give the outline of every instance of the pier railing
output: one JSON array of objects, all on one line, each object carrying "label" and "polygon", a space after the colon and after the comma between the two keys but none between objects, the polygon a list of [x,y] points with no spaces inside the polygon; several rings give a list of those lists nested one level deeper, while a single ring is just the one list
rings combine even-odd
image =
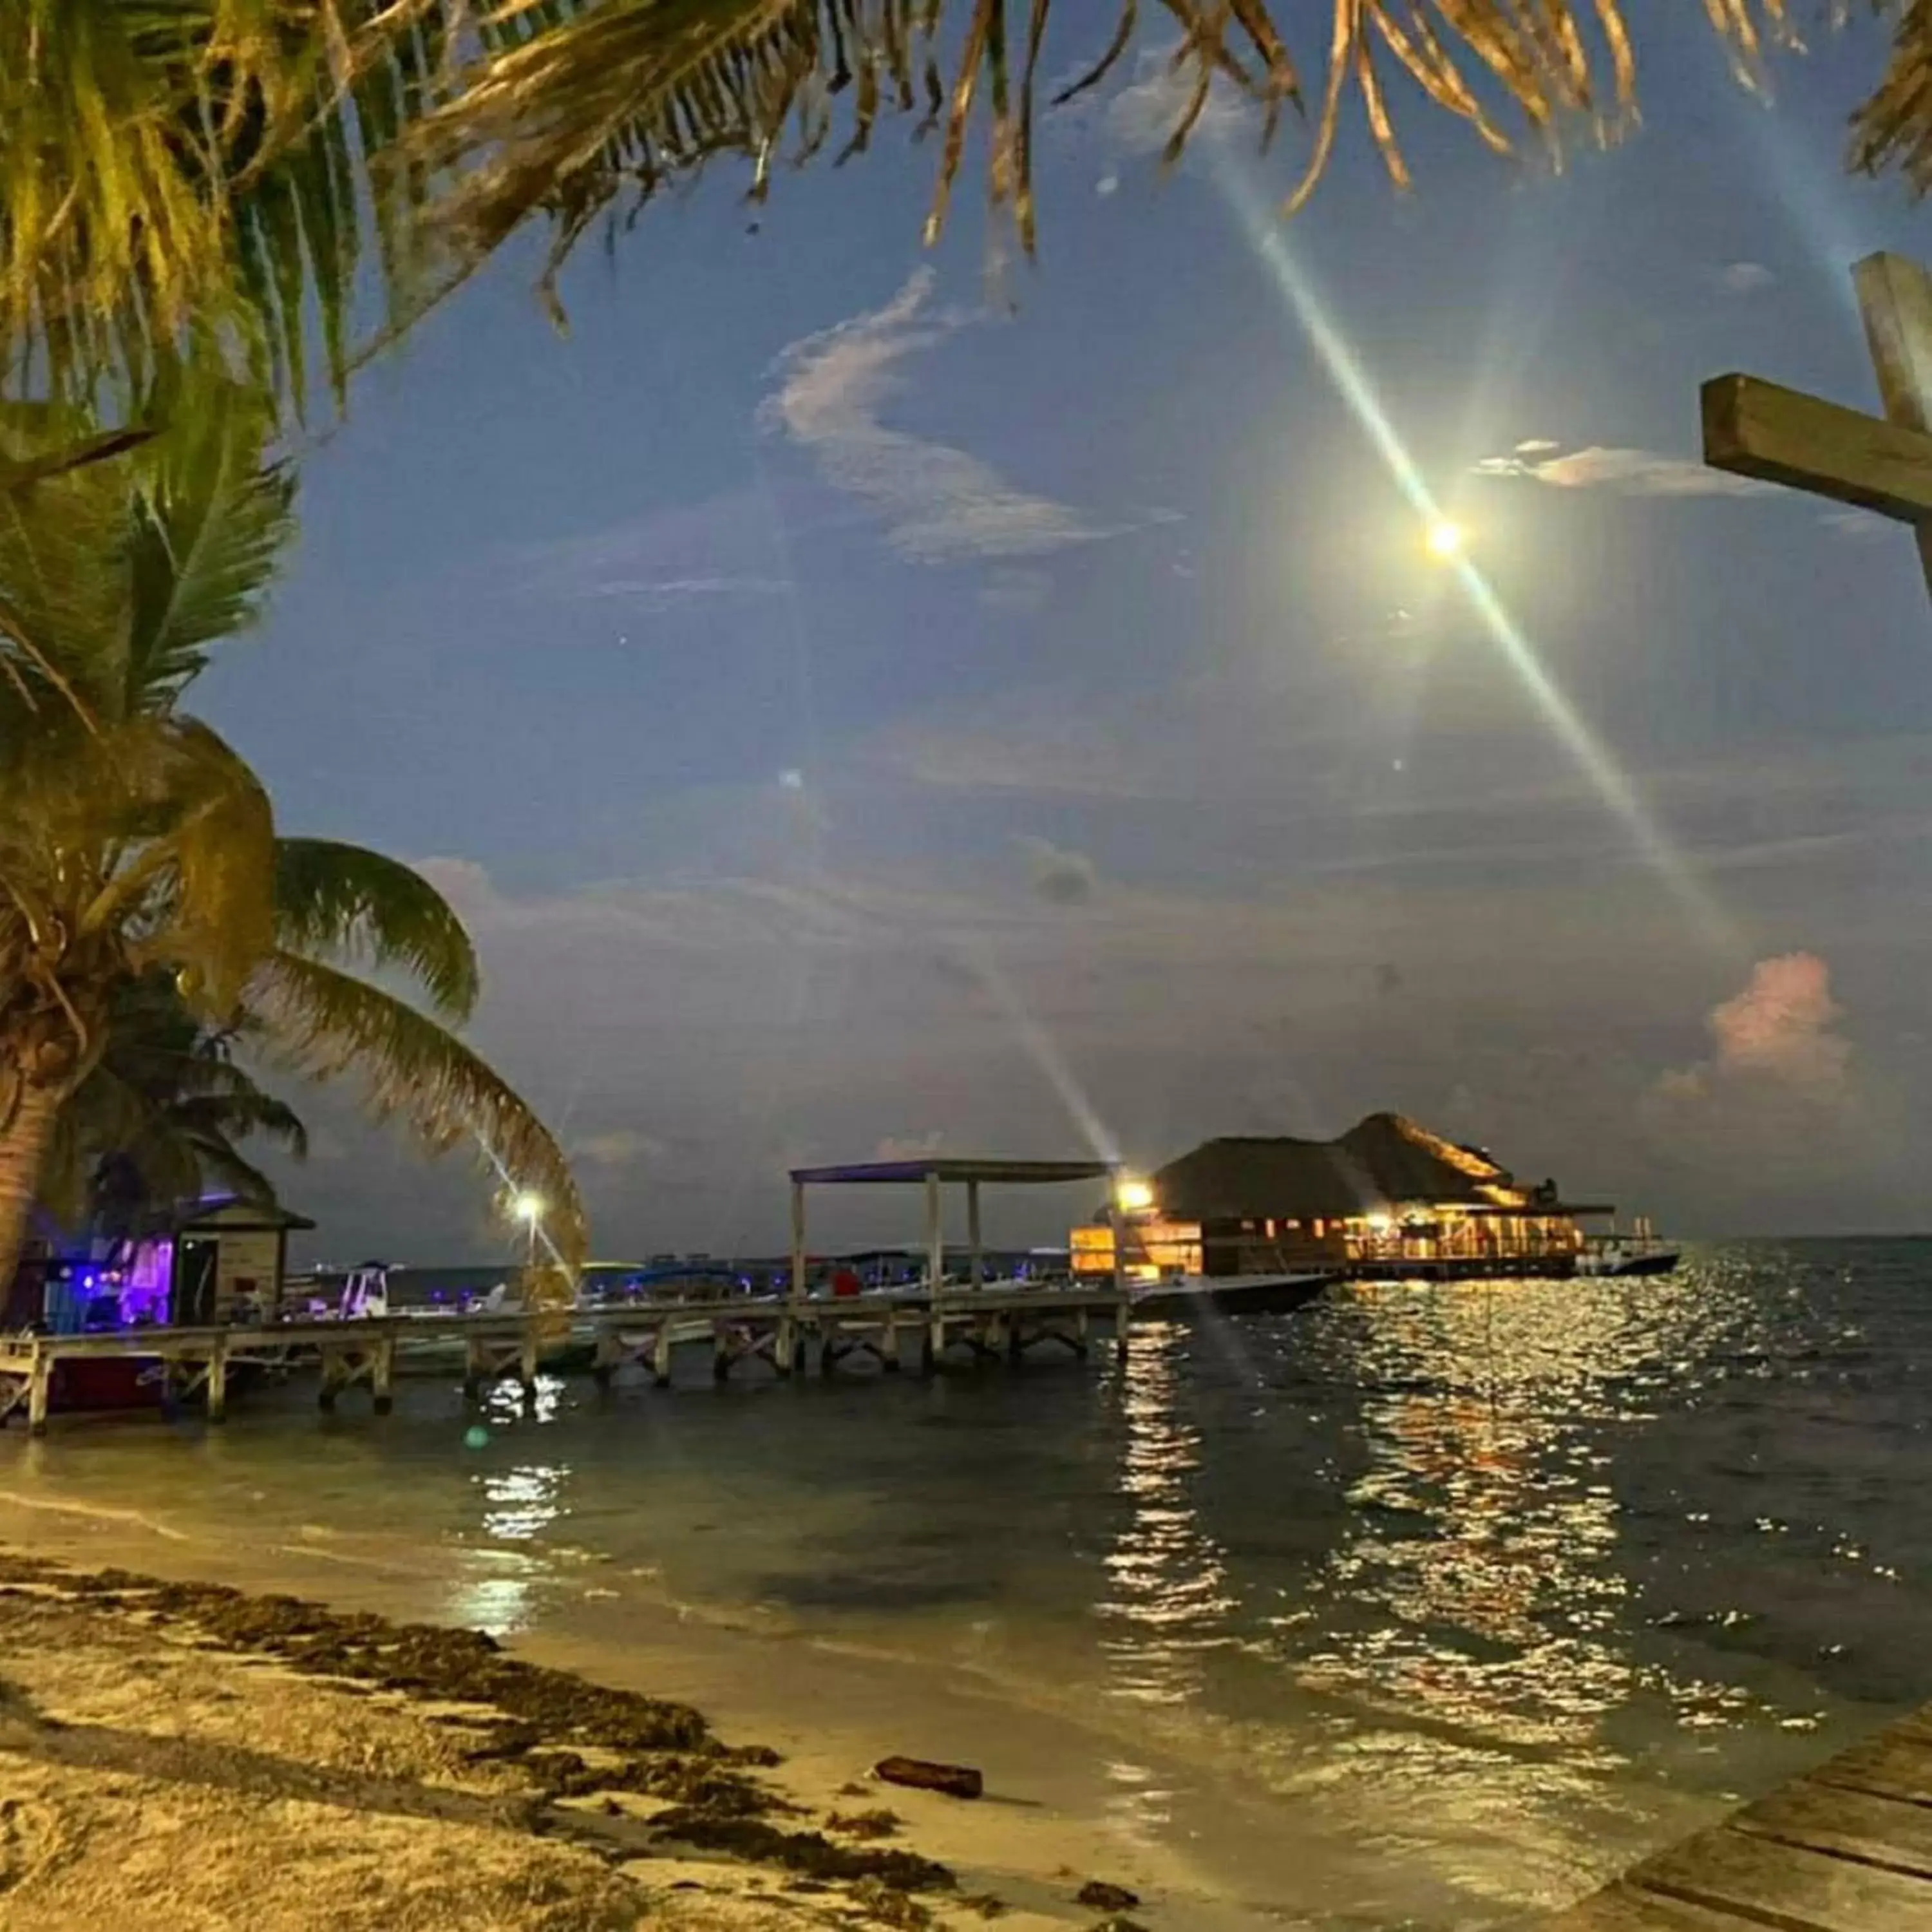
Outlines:
[{"label": "pier railing", "polygon": [[1049,1342],[1084,1356],[1097,1319],[1113,1337],[1124,1341],[1129,1298],[1115,1288],[944,1287],[935,1293],[922,1286],[807,1300],[717,1295],[626,1303],[605,1307],[478,1313],[419,1310],[370,1317],[273,1319],[243,1325],[138,1328],[65,1335],[29,1334],[0,1337],[0,1424],[24,1407],[30,1432],[44,1432],[62,1362],[133,1358],[152,1364],[166,1402],[204,1399],[210,1420],[224,1420],[232,1370],[317,1366],[320,1405],[331,1409],[346,1390],[366,1385],[378,1414],[390,1409],[400,1366],[412,1357],[446,1356],[471,1395],[506,1378],[531,1391],[541,1370],[589,1372],[602,1386],[630,1364],[646,1366],[659,1387],[670,1382],[673,1352],[680,1346],[710,1343],[716,1379],[724,1381],[739,1365],[763,1359],[783,1377],[805,1367],[814,1350],[822,1374],[846,1360],[868,1354],[890,1372],[902,1368],[905,1340],[916,1340],[921,1370],[931,1374],[950,1348],[1017,1360]]}]

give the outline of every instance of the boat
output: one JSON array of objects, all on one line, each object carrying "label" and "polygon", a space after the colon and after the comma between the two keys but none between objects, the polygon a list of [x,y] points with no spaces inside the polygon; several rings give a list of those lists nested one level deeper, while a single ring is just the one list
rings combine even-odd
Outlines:
[{"label": "boat", "polygon": [[1130,1284],[1131,1310],[1135,1316],[1192,1316],[1208,1313],[1235,1314],[1290,1312],[1313,1300],[1340,1277],[1331,1273],[1270,1274],[1227,1276],[1180,1275],[1164,1280]]},{"label": "boat", "polygon": [[1616,1233],[1593,1238],[1587,1242],[1575,1258],[1574,1275],[1581,1278],[1655,1276],[1673,1273],[1682,1259],[1682,1246],[1661,1240],[1647,1231],[1630,1234]]}]

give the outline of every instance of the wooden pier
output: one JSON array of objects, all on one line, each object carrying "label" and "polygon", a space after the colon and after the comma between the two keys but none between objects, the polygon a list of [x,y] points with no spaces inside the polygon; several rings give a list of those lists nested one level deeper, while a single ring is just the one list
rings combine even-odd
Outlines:
[{"label": "wooden pier", "polygon": [[0,1337],[0,1424],[24,1408],[30,1433],[44,1433],[61,1363],[130,1357],[152,1364],[166,1401],[204,1397],[210,1421],[224,1420],[231,1372],[244,1366],[280,1371],[319,1366],[320,1406],[332,1410],[344,1393],[366,1386],[377,1414],[391,1408],[396,1380],[444,1357],[472,1397],[507,1379],[530,1391],[544,1368],[586,1370],[603,1387],[630,1364],[644,1367],[659,1388],[670,1384],[674,1349],[708,1346],[715,1378],[722,1382],[741,1366],[763,1360],[781,1377],[816,1366],[829,1376],[842,1363],[869,1357],[890,1372],[902,1367],[907,1341],[916,1342],[920,1370],[933,1374],[950,1351],[1016,1362],[1044,1346],[1085,1356],[1096,1328],[1125,1345],[1128,1298],[1114,1288],[1046,1288],[994,1285],[928,1293],[922,1288],[820,1298],[688,1298],[593,1310],[543,1310],[506,1315],[413,1312],[366,1318],[281,1321],[247,1327],[134,1328],[85,1334]]},{"label": "wooden pier", "polygon": [[1603,1890],[1547,1922],[1547,1932],[1932,1932],[1932,1706],[1899,1720],[1716,1826],[1645,1860]]}]

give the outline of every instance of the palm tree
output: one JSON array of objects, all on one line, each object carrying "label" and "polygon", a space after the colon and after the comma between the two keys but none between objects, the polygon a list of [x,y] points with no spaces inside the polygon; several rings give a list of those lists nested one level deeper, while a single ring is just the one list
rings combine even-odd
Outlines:
[{"label": "palm tree", "polygon": [[[638,207],[720,154],[746,157],[761,196],[776,160],[818,152],[838,130],[841,158],[864,148],[883,114],[923,110],[922,128],[944,125],[929,233],[942,224],[976,112],[990,122],[990,191],[1032,245],[1031,151],[1040,79],[1074,50],[1044,51],[1053,0],[1012,10],[1000,0],[15,0],[0,10],[0,350],[16,382],[88,394],[104,372],[140,382],[158,352],[191,334],[302,400],[315,341],[338,389],[358,353],[352,333],[370,260],[382,272],[376,340],[406,325],[536,212],[552,218],[558,260],[603,211]],[[1612,135],[1634,113],[1636,55],[1620,0],[1166,0],[1184,88],[1168,152],[1178,154],[1217,84],[1249,98],[1265,139],[1289,108],[1308,128],[1302,198],[1324,171],[1344,112],[1360,107],[1391,175],[1406,182],[1391,85],[1462,120],[1491,148],[1556,144],[1573,128]],[[1915,0],[1873,0],[1893,34],[1887,70],[1852,122],[1851,163],[1932,186],[1932,8]],[[1706,0],[1747,82],[1760,79],[1769,47],[1796,44],[1786,0]],[[1138,0],[1120,0],[1115,32],[1064,99],[1104,76],[1135,44]]]},{"label": "palm tree", "polygon": [[303,1122],[286,1103],[264,1090],[236,1054],[247,1038],[246,1023],[212,1026],[191,1010],[172,975],[158,968],[122,984],[112,998],[103,1052],[61,1113],[40,1183],[39,1203],[57,1222],[124,1238],[143,1233],[212,1186],[226,1188],[241,1199],[272,1205],[277,1197],[273,1182],[242,1153],[240,1143],[253,1136],[266,1138],[298,1159],[308,1152]]},{"label": "palm tree", "polygon": [[[170,428],[133,456],[48,472],[0,492],[0,1279],[8,1278],[70,1106],[111,1074],[115,1020],[136,988],[165,974],[194,1016],[220,1030],[245,1029],[296,1072],[359,1076],[378,1114],[404,1116],[436,1148],[472,1137],[494,1161],[555,1204],[546,1227],[569,1260],[584,1251],[582,1207],[558,1147],[516,1094],[442,1022],[466,1018],[478,991],[476,956],[458,920],[428,880],[392,858],[336,842],[280,837],[262,784],[233,750],[180,704],[212,647],[253,622],[292,525],[292,477],[261,460],[266,424],[262,405],[246,391],[224,387],[177,409],[164,397],[153,412]],[[28,468],[80,442],[82,425],[60,409],[42,404],[0,412],[0,458]],[[413,986],[429,1011],[358,974],[361,968]]]}]

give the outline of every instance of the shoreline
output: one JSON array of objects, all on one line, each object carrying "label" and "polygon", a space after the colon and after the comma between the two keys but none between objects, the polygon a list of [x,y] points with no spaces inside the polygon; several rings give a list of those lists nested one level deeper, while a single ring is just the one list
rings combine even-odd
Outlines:
[{"label": "shoreline", "polygon": [[[764,1745],[724,1743],[698,1710],[525,1658],[481,1632],[329,1608],[313,1600],[105,1568],[87,1569],[8,1541],[0,1547],[0,1887],[22,1932],[96,1922],[154,1904],[153,1865],[165,1865],[174,1922],[278,1928],[352,1922],[375,1865],[382,1922],[400,1931],[450,1924],[586,1932],[650,1923],[707,1932],[781,1932],[824,1925],[940,1929],[998,1918],[1018,1928],[1137,1924],[1078,1896],[1092,1879],[1067,1869],[1058,1894],[1010,1880],[1002,1896],[909,1846],[922,1813],[979,1813],[980,1806],[848,1778],[834,1786]],[[165,1840],[191,1831],[196,1848],[178,1863]],[[305,1874],[292,1898],[289,1859]],[[208,1916],[196,1892],[219,1894]]]}]

